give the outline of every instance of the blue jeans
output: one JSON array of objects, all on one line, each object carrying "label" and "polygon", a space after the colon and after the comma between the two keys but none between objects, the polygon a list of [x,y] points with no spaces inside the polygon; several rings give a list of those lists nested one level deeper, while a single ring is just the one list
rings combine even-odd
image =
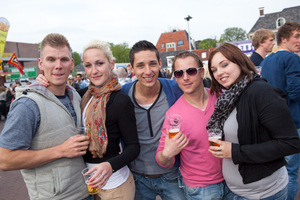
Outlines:
[{"label": "blue jeans", "polygon": [[180,175],[179,171],[178,169],[171,172],[167,173],[160,177],[156,178],[147,178],[139,174],[133,172],[136,188],[135,196],[135,200],[155,200],[157,195],[158,195],[164,200],[184,200],[185,198],[183,193],[183,189],[179,188],[178,182],[178,179]]},{"label": "blue jeans", "polygon": [[90,195],[84,199],[82,200],[94,200],[94,195]]},{"label": "blue jeans", "polygon": [[[285,187],[285,188],[274,195],[266,198],[260,200],[287,200],[288,192],[288,186]],[[233,196],[232,200],[251,200],[237,195],[235,194],[233,194]]]},{"label": "blue jeans", "polygon": [[182,179],[182,177],[180,177],[180,187],[183,188],[185,196],[187,200],[232,200],[233,196],[233,194],[227,186],[226,182],[225,181],[219,182],[221,183],[214,184],[204,187],[190,187],[185,184]]},{"label": "blue jeans", "polygon": [[[298,183],[299,168],[300,162],[300,153],[296,153],[298,154],[293,154],[285,157],[285,159],[287,162],[286,168],[287,168],[288,173],[289,177],[288,190],[288,196],[287,200],[294,200],[297,194],[299,186]],[[298,129],[298,133],[300,137],[300,129]]]}]

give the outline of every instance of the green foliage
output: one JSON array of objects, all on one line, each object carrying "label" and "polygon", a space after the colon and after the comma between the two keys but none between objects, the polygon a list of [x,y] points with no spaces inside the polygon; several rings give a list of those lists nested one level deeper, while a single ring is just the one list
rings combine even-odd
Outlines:
[{"label": "green foliage", "polygon": [[80,65],[81,63],[81,58],[79,54],[80,53],[78,53],[74,51],[72,54],[74,61],[74,66]]},{"label": "green foliage", "polygon": [[116,45],[112,43],[108,43],[110,44],[110,47],[114,57],[115,57],[116,61],[116,63],[129,63],[129,56],[130,48],[129,48],[127,43],[123,42],[125,43],[120,44],[116,44]]},{"label": "green foliage", "polygon": [[233,27],[225,29],[224,33],[221,35],[221,39],[219,40],[224,40],[224,42],[230,42],[246,40],[247,39],[246,35],[246,31],[241,28],[236,27]]},{"label": "green foliage", "polygon": [[217,38],[214,39],[209,38],[205,39],[200,42],[199,41],[198,48],[199,49],[207,49],[212,48],[217,46],[215,45],[219,42],[215,39]]}]

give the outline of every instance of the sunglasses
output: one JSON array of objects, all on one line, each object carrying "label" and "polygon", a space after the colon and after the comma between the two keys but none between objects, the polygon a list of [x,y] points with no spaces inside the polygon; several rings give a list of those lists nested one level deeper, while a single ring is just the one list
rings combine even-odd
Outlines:
[{"label": "sunglasses", "polygon": [[189,68],[188,68],[184,70],[178,70],[174,71],[174,74],[175,78],[181,78],[184,74],[185,71],[189,76],[194,76],[196,75],[198,70],[202,68],[198,67],[200,68],[191,67]]}]

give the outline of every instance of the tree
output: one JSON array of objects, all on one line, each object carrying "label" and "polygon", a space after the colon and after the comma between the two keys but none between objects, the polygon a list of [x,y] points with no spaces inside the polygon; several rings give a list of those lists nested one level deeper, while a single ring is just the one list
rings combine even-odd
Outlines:
[{"label": "tree", "polygon": [[79,54],[80,53],[78,53],[74,51],[72,54],[72,56],[74,60],[74,66],[80,65],[82,61],[81,62],[81,58]]},{"label": "tree", "polygon": [[116,63],[129,63],[129,56],[130,48],[129,48],[127,43],[123,42],[125,43],[120,44],[116,44],[116,45],[112,43],[109,43],[110,47],[114,57],[115,57],[116,61]]},{"label": "tree", "polygon": [[246,38],[246,31],[241,28],[236,27],[233,27],[225,29],[224,33],[221,36],[220,40],[225,40],[223,41],[228,42],[239,41],[246,40],[247,36]]},{"label": "tree", "polygon": [[217,42],[216,38],[214,39],[208,38],[206,39],[205,39],[199,42],[198,45],[198,49],[207,49],[211,48],[216,47],[216,45],[218,41]]}]

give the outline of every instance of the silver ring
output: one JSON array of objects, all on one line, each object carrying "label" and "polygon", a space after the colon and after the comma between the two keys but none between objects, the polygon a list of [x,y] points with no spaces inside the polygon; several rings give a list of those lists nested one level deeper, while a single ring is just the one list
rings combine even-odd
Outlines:
[{"label": "silver ring", "polygon": [[102,178],[106,181],[106,177]]}]

